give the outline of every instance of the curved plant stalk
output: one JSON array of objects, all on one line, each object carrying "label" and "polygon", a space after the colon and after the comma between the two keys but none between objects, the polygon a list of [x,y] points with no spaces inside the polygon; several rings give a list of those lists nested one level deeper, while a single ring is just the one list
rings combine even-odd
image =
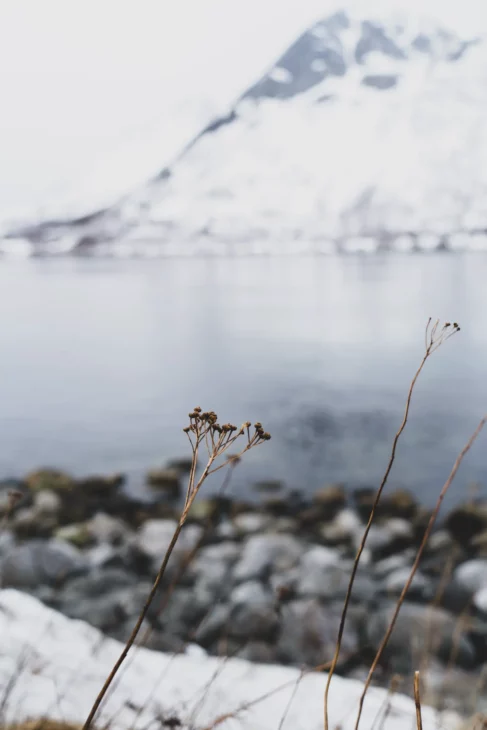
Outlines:
[{"label": "curved plant stalk", "polygon": [[461,329],[458,324],[447,322],[441,327],[438,319],[432,324],[431,317],[427,324],[425,332],[425,352],[421,362],[411,382],[408,393],[402,422],[394,438],[389,461],[380,485],[376,493],[369,518],[358,550],[355,558],[341,616],[335,652],[327,680],[324,696],[324,730],[329,730],[328,713],[328,700],[331,681],[338,662],[349,604],[360,559],[364,549],[380,499],[387,482],[394,463],[398,442],[407,424],[413,392],[419,377],[426,363],[432,354],[447,340]]},{"label": "curved plant stalk", "polygon": [[458,456],[446,481],[440,493],[424,534],[408,578],[399,597],[392,617],[373,661],[369,670],[359,702],[359,708],[355,726],[355,730],[358,730],[364,703],[365,697],[370,686],[373,674],[392,633],[402,605],[418,568],[423,553],[431,533],[445,495],[452,483],[465,456],[473,445],[487,421],[487,417],[483,417],[476,429]]}]

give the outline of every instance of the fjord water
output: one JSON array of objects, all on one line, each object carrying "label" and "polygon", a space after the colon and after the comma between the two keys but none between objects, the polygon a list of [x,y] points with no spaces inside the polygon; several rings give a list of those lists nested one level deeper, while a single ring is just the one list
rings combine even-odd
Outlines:
[{"label": "fjord water", "polygon": [[[410,421],[399,450],[390,485],[412,488],[424,503],[432,503],[458,452],[487,408],[487,258],[481,255],[434,254],[335,257],[176,258],[155,260],[39,259],[17,262],[3,261],[0,267],[0,477],[14,476],[41,465],[62,467],[79,474],[120,470],[130,473],[133,489],[138,489],[144,470],[189,452],[183,430],[189,410],[196,405],[217,411],[224,421],[260,420],[273,436],[272,442],[254,451],[236,473],[234,487],[248,496],[248,484],[256,478],[282,478],[290,488],[311,491],[327,482],[342,481],[351,485],[375,485],[383,472],[394,434],[400,422],[409,383],[424,352],[424,327],[429,316],[459,322],[463,329],[429,361],[414,395]],[[487,433],[466,460],[448,501],[465,499],[469,482],[487,483]]]}]

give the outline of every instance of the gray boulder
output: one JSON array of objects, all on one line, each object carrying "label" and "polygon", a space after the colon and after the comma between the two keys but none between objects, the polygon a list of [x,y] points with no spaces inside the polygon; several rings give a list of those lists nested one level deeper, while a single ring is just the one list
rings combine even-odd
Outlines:
[{"label": "gray boulder", "polygon": [[63,591],[63,598],[66,600],[80,601],[93,598],[97,598],[104,595],[108,595],[120,589],[130,588],[134,589],[137,584],[137,578],[126,571],[118,568],[107,568],[93,571],[86,575],[80,576],[68,581],[65,585]]},{"label": "gray boulder", "polygon": [[235,542],[228,540],[216,544],[203,547],[199,550],[198,555],[195,561],[195,564],[204,564],[210,562],[224,562],[229,565],[234,563],[237,560],[241,553],[241,546]]},{"label": "gray boulder", "polygon": [[57,524],[57,517],[52,514],[41,514],[36,511],[35,507],[31,506],[19,509],[13,514],[10,520],[11,527],[17,536],[22,539],[34,538],[45,539],[51,536]]},{"label": "gray boulder", "polygon": [[[383,592],[392,597],[400,595],[409,578],[411,569],[410,566],[396,569],[386,577],[381,586]],[[431,598],[430,591],[430,581],[418,570],[414,576],[407,594],[410,598],[413,596],[418,599],[423,599],[428,600]]]},{"label": "gray boulder", "polygon": [[33,588],[43,584],[55,585],[63,582],[69,577],[86,572],[88,565],[86,559],[78,549],[62,541],[53,539],[49,540],[33,540],[25,544],[14,547],[1,560],[1,571],[2,585],[24,589]]},{"label": "gray boulder", "polygon": [[123,609],[116,595],[108,596],[79,601],[65,600],[62,601],[60,608],[64,614],[71,618],[84,621],[104,632],[108,632],[124,622],[127,618],[127,614]]},{"label": "gray boulder", "polygon": [[[383,653],[382,662],[389,670],[404,674],[409,674],[422,663],[426,656],[436,657],[446,664],[451,660],[459,666],[466,669],[474,667],[476,660],[474,647],[466,634],[459,630],[458,619],[442,609],[405,602],[402,607],[389,641]],[[377,650],[393,615],[395,604],[391,603],[371,612],[366,627],[367,640],[373,651]]]},{"label": "gray boulder", "polygon": [[412,566],[414,559],[414,553],[408,550],[398,554],[392,555],[376,562],[373,567],[374,574],[379,580],[385,578],[389,575],[399,570]]},{"label": "gray boulder", "polygon": [[320,530],[320,534],[325,542],[334,545],[346,543],[358,544],[362,536],[364,528],[357,514],[351,509],[343,509],[328,523],[323,525]]},{"label": "gray boulder", "polygon": [[267,515],[253,512],[249,512],[245,513],[238,514],[233,520],[233,523],[236,528],[239,535],[248,535],[262,532],[268,528],[271,522],[271,518]]},{"label": "gray boulder", "polygon": [[230,579],[231,575],[231,566],[239,553],[239,549],[235,543],[228,542],[209,546],[200,550],[195,558],[188,567],[183,579],[185,585],[192,585],[196,596],[203,601],[221,599],[226,598],[231,590],[232,583]]},{"label": "gray boulder", "polygon": [[[281,630],[276,649],[278,661],[288,664],[305,664],[310,667],[319,665],[333,656],[335,649],[342,607],[339,602],[324,607],[317,599],[310,598],[294,601],[283,607],[281,613]],[[349,619],[346,625],[342,645],[341,658],[358,652],[358,636],[354,621]]]},{"label": "gray boulder", "polygon": [[0,532],[0,558],[1,558],[8,554],[14,547],[16,543],[14,535],[9,530],[4,530]]},{"label": "gray boulder", "polygon": [[229,604],[221,604],[217,604],[212,608],[208,612],[196,628],[193,637],[195,641],[203,647],[208,648],[215,644],[219,638],[228,636],[228,627],[230,623],[231,608]]},{"label": "gray boulder", "polygon": [[487,559],[479,559],[469,560],[459,565],[455,570],[453,576],[456,581],[465,588],[472,592],[472,594],[477,592],[487,587]]},{"label": "gray boulder", "polygon": [[[329,600],[343,600],[347,592],[353,567],[353,561],[344,560],[338,552],[328,547],[315,546],[304,555],[299,566],[299,575],[296,585],[296,593],[302,597],[314,597]],[[376,590],[376,585],[367,567],[360,563],[355,577],[352,595],[352,600],[362,602],[370,601],[374,597]]]},{"label": "gray boulder", "polygon": [[[121,572],[117,576],[117,571],[106,571],[97,575],[92,576],[90,581],[77,580],[63,592],[59,607],[61,611],[72,618],[83,620],[106,632],[111,633],[123,625],[134,624],[144,605],[152,585],[147,582],[139,583],[135,585],[124,580]],[[155,618],[154,605],[149,612],[148,618],[149,622]]]},{"label": "gray boulder", "polygon": [[258,579],[271,572],[281,572],[292,568],[297,565],[304,550],[303,544],[291,535],[277,534],[263,534],[249,537],[244,544],[242,556],[234,568],[233,579],[241,582],[253,579]]},{"label": "gray boulder", "polygon": [[33,502],[33,506],[36,513],[41,516],[57,516],[61,510],[62,504],[62,500],[58,493],[52,490],[47,489],[34,493]]},{"label": "gray boulder", "polygon": [[[179,588],[172,593],[168,602],[158,616],[158,625],[160,629],[169,631],[188,640],[198,628],[200,624],[212,609],[214,603],[210,594],[201,592],[195,594],[194,590],[183,588]],[[154,601],[154,609],[157,613],[162,602],[165,603],[165,596],[162,592],[161,599]]]},{"label": "gray boulder", "polygon": [[128,528],[122,520],[102,512],[97,512],[86,524],[87,531],[97,543],[117,544],[127,539],[130,533]]},{"label": "gray boulder", "polygon": [[271,604],[273,600],[272,594],[258,581],[253,580],[237,585],[232,591],[230,595],[230,602],[233,605],[248,604],[254,605],[259,604]]},{"label": "gray boulder", "polygon": [[[134,547],[153,560],[154,570],[157,570],[165,555],[168,549],[177,526],[176,521],[167,519],[152,519],[145,522],[140,529],[133,541]],[[203,527],[195,524],[191,524],[184,527],[175,546],[173,553],[173,561],[177,561],[195,548],[203,533]]]},{"label": "gray boulder", "polygon": [[301,559],[299,569],[299,576],[296,587],[297,593],[301,596],[311,596],[325,598],[333,597],[337,592],[342,593],[346,588],[348,580],[340,565],[340,557],[337,551],[327,547],[315,546],[306,552]]},{"label": "gray boulder", "polygon": [[255,579],[235,586],[230,596],[231,611],[227,630],[229,637],[243,641],[254,639],[271,640],[277,634],[279,623],[274,598],[271,592]]},{"label": "gray boulder", "polygon": [[272,599],[254,604],[248,603],[238,603],[232,607],[227,627],[227,635],[231,638],[236,639],[242,643],[251,640],[261,640],[269,642],[274,642],[279,632],[279,619]]},{"label": "gray boulder", "polygon": [[252,663],[265,664],[270,664],[275,663],[276,652],[275,647],[263,641],[255,640],[251,640],[245,644],[245,645],[237,654],[238,657]]}]

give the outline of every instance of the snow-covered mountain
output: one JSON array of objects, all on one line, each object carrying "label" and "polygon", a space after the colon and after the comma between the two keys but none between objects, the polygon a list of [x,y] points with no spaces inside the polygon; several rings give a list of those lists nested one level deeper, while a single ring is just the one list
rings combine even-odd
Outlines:
[{"label": "snow-covered mountain", "polygon": [[372,251],[382,246],[408,250],[412,248],[486,248],[487,235],[487,42],[481,37],[462,38],[432,21],[397,15],[371,17],[340,11],[317,22],[299,37],[276,63],[227,110],[198,134],[157,177],[112,208],[69,224],[47,224],[11,234],[10,250],[22,240],[50,241],[49,250],[68,250],[81,244],[80,250],[90,251],[94,242],[98,253],[189,253],[197,250],[254,252],[305,249],[332,251],[339,249]]}]

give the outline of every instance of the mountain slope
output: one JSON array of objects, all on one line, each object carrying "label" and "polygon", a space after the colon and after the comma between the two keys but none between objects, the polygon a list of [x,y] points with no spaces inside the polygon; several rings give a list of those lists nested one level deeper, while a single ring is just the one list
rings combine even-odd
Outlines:
[{"label": "mountain slope", "polygon": [[244,93],[227,115],[210,124],[182,151],[175,163],[155,180],[82,229],[96,239],[122,239],[120,251],[132,252],[134,245],[167,243],[177,250],[194,242],[219,249],[233,243],[245,250],[271,250],[303,244],[319,250],[352,249],[375,250],[378,244],[410,250],[413,246],[483,247],[487,218],[487,130],[482,117],[487,104],[487,45],[482,39],[460,38],[429,21],[397,16],[377,19],[338,12],[320,21],[304,32],[268,72]]}]

